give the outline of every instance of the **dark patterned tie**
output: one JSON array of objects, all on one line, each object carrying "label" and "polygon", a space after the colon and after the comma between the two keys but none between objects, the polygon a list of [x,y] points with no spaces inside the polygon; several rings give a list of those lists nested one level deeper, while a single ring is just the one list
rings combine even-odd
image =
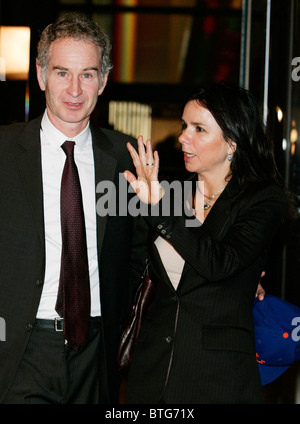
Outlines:
[{"label": "dark patterned tie", "polygon": [[60,316],[64,318],[64,336],[68,343],[77,351],[85,342],[89,330],[90,318],[90,291],[86,235],[81,190],[78,172],[74,159],[74,147],[75,143],[71,141],[67,141],[61,146],[67,156],[63,172],[61,184],[61,215],[62,245],[61,268],[59,288],[56,306],[56,310]]}]

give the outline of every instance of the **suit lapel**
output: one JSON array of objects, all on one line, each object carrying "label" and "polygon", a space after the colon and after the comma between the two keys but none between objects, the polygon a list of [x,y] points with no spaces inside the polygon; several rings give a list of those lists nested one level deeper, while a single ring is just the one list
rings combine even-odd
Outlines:
[{"label": "suit lapel", "polygon": [[218,239],[222,236],[222,231],[227,221],[230,216],[232,209],[232,204],[237,193],[238,188],[237,184],[235,180],[230,180],[226,188],[219,197],[215,203],[203,224],[209,231],[213,238]]},{"label": "suit lapel", "polygon": [[36,226],[43,245],[44,245],[44,225],[43,202],[42,174],[41,163],[40,127],[41,118],[37,118],[29,123],[20,137],[19,148],[16,158],[21,177],[21,180],[24,185],[25,196],[27,197]]},{"label": "suit lapel", "polygon": [[[117,160],[109,153],[112,148],[112,143],[101,130],[101,129],[92,125],[91,126],[95,168],[96,201],[96,204],[104,193],[97,193],[97,185],[104,181],[116,182],[115,179],[115,175]],[[101,252],[101,248],[105,232],[107,221],[107,215],[101,217],[97,212],[97,229],[98,251]]]},{"label": "suit lapel", "polygon": [[[232,206],[238,192],[238,184],[233,178],[228,184],[226,188],[215,203],[210,212],[207,216],[203,224],[202,224],[208,231],[215,240],[219,240],[222,238],[223,230],[225,227],[227,222],[231,215],[232,211]],[[180,287],[181,281],[190,270],[190,264],[185,263],[180,282],[178,288]],[[185,279],[184,288],[183,290],[190,289],[188,286],[189,284],[189,279]]]}]

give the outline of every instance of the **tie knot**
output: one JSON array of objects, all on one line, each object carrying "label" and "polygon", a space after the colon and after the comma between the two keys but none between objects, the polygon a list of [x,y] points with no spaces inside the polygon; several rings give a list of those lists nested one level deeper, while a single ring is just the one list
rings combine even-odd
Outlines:
[{"label": "tie knot", "polygon": [[65,153],[67,157],[71,156],[72,155],[74,150],[75,142],[67,140],[61,146],[61,147]]}]

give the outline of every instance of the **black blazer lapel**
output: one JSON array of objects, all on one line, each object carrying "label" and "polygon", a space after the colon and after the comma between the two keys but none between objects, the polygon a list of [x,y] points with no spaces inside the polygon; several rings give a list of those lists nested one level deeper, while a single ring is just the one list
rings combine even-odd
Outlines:
[{"label": "black blazer lapel", "polygon": [[232,206],[238,192],[238,186],[236,181],[233,178],[228,184],[225,190],[221,194],[215,203],[203,224],[204,227],[207,227],[212,236],[217,239],[220,239],[222,235],[222,231],[226,223],[229,218],[232,211]]},{"label": "black blazer lapel", "polygon": [[[96,204],[104,193],[97,192],[97,188],[98,184],[104,181],[109,181],[115,183],[115,173],[117,161],[114,157],[109,154],[109,153],[112,148],[112,143],[101,130],[100,128],[91,125],[91,129],[93,146],[95,169],[96,202]],[[107,223],[107,215],[101,217],[97,212],[97,229],[98,251],[101,252],[101,248],[105,232],[105,228]]]},{"label": "black blazer lapel", "polygon": [[[237,183],[233,178],[228,184],[226,188],[219,197],[210,211],[202,225],[207,229],[214,239],[219,240],[222,238],[223,230],[225,227],[227,222],[231,215],[233,208],[234,202],[239,191],[239,188]],[[178,289],[181,288],[181,281],[190,270],[190,264],[185,263],[182,274],[181,279],[178,286]],[[184,289],[182,290],[189,290],[189,280],[185,280]]]},{"label": "black blazer lapel", "polygon": [[28,200],[35,223],[43,246],[44,246],[44,225],[43,202],[42,174],[41,161],[40,129],[41,118],[37,118],[29,123],[25,128],[24,132],[20,135],[19,150],[16,156],[17,162],[21,177],[21,180],[24,185],[25,194]]}]

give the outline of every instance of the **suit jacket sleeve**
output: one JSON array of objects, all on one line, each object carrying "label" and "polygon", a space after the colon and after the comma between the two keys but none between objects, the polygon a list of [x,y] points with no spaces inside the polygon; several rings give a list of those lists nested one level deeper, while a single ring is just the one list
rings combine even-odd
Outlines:
[{"label": "suit jacket sleeve", "polygon": [[[282,191],[276,186],[264,185],[243,195],[231,205],[226,196],[219,199],[202,225],[194,228],[186,228],[186,216],[164,216],[156,210],[155,216],[150,216],[146,218],[149,223],[161,236],[166,238],[183,258],[203,277],[210,281],[217,281],[225,279],[231,275],[242,271],[263,254],[268,247],[276,230],[283,221],[287,208],[287,201]],[[221,231],[216,235],[214,228],[218,220],[224,221],[221,226]]]}]

